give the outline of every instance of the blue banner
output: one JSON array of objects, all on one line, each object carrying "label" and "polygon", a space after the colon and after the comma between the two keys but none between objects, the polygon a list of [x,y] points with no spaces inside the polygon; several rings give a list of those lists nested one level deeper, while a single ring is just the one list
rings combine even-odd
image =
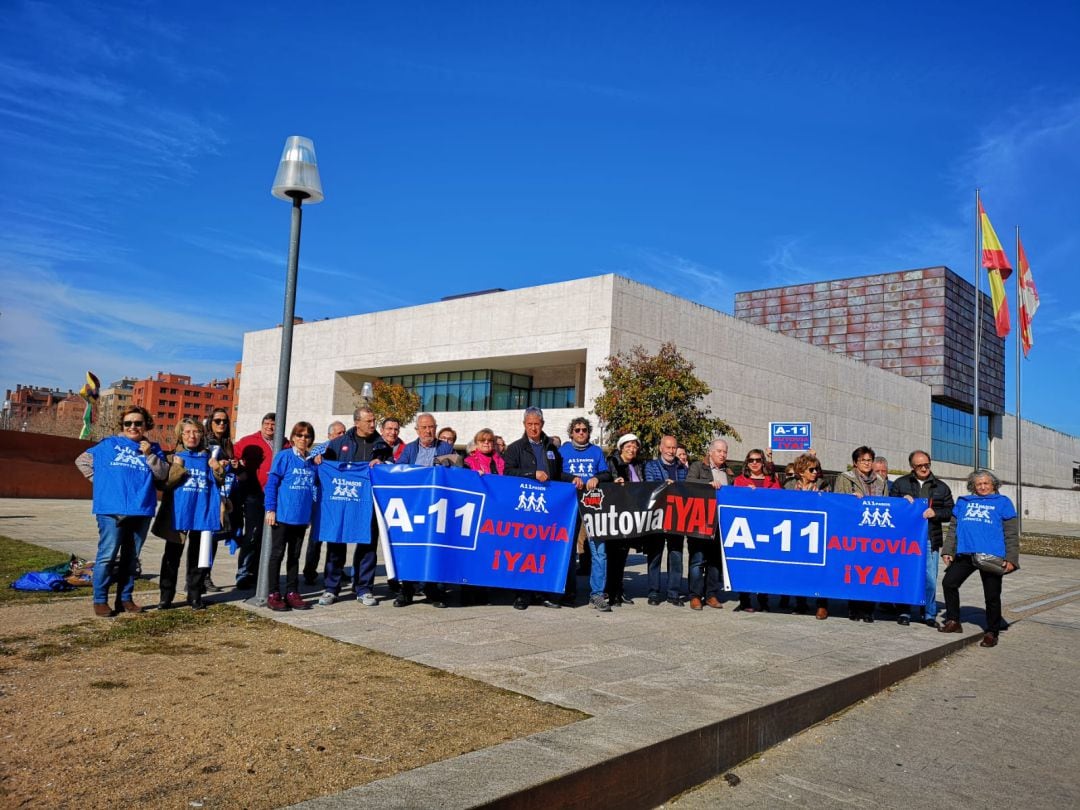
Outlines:
[{"label": "blue banner", "polygon": [[479,475],[475,471],[441,467],[425,468],[402,465],[377,465],[371,469],[374,496],[390,558],[388,568],[401,580],[464,584],[556,593],[563,592],[573,544],[576,515],[576,490],[569,484],[493,475]]},{"label": "blue banner", "polygon": [[928,548],[928,522],[921,516],[928,503],[922,498],[911,504],[904,498],[870,497],[796,491],[756,489],[727,486],[717,491],[725,569],[733,591],[825,597],[921,605],[925,600],[926,556]]}]

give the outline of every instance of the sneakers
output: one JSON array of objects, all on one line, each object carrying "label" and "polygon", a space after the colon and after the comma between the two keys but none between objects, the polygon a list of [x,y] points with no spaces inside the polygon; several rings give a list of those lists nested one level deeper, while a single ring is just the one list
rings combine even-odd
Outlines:
[{"label": "sneakers", "polygon": [[336,595],[329,591],[326,591],[318,598],[318,606],[329,606],[334,604],[336,600]]},{"label": "sneakers", "polygon": [[611,612],[611,606],[602,594],[598,594],[591,597],[590,604],[596,609],[602,612]]},{"label": "sneakers", "polygon": [[285,600],[288,606],[293,609],[302,610],[310,609],[310,607],[299,593],[295,592],[290,592],[286,595]]},{"label": "sneakers", "polygon": [[270,610],[277,611],[284,611],[289,610],[289,606],[284,597],[278,592],[270,593],[267,599],[267,606]]},{"label": "sneakers", "polygon": [[222,592],[222,588],[216,585],[208,575],[204,582],[204,588],[206,592],[211,593],[218,593]]},{"label": "sneakers", "polygon": [[357,601],[366,607],[372,607],[377,606],[378,602],[372,593],[368,592],[358,596]]}]

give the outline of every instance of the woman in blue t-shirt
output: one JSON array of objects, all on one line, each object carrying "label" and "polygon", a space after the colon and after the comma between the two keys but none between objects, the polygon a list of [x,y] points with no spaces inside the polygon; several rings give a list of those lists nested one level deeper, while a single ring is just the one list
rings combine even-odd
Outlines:
[{"label": "woman in blue t-shirt", "polygon": [[[272,610],[306,609],[310,607],[299,594],[299,555],[305,533],[311,521],[315,497],[316,471],[310,452],[315,439],[314,427],[310,423],[302,421],[294,425],[289,439],[291,447],[281,450],[274,456],[265,489],[265,522],[271,529],[272,544],[269,560],[269,580],[271,591],[266,605]],[[286,593],[284,598],[278,589],[282,559],[286,560]]]},{"label": "woman in blue t-shirt", "polygon": [[[968,494],[957,499],[953,512],[956,522],[955,535],[944,539],[941,558],[947,566],[942,585],[946,607],[945,623],[937,629],[945,633],[961,633],[959,587],[974,571],[979,570],[983,585],[986,609],[986,629],[980,647],[996,647],[1001,626],[1001,592],[1003,575],[1018,568],[1019,548],[1019,535],[1016,510],[1009,498],[999,493],[1000,481],[989,470],[979,469],[970,474],[967,481]],[[1003,574],[995,573],[977,568],[973,556],[978,553],[993,555],[1005,559]]]},{"label": "woman in blue t-shirt", "polygon": [[142,609],[132,600],[139,554],[146,538],[157,503],[155,481],[164,481],[168,473],[168,464],[160,447],[147,439],[147,432],[153,428],[153,419],[147,410],[139,406],[132,406],[123,410],[118,422],[118,434],[104,439],[79,456],[74,463],[84,476],[93,482],[93,511],[99,528],[99,540],[93,573],[93,608],[95,616],[112,617],[115,611],[109,605],[109,588],[115,582],[117,589],[115,612],[139,613]]},{"label": "woman in blue t-shirt", "polygon": [[179,566],[185,542],[187,547],[186,587],[189,603],[194,610],[204,609],[205,581],[209,574],[209,568],[199,568],[199,558],[203,532],[215,532],[221,529],[221,500],[220,487],[224,479],[228,462],[218,461],[205,446],[205,435],[202,425],[194,418],[186,417],[176,427],[176,448],[170,458],[171,465],[160,507],[152,528],[153,534],[166,540],[159,577],[160,591],[159,609],[166,610],[172,608],[176,590]]}]

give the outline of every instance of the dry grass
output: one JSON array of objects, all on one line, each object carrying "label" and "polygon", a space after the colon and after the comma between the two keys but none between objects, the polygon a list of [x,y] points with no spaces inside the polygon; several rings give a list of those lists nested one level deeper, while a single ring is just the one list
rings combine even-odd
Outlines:
[{"label": "dry grass", "polygon": [[234,608],[218,605],[202,613],[180,610],[103,620],[85,618],[90,608],[84,600],[65,600],[49,604],[0,607],[0,712],[0,806],[181,807],[200,801],[204,807],[277,807],[328,794],[418,766],[578,720],[580,714],[433,669],[287,627]]}]

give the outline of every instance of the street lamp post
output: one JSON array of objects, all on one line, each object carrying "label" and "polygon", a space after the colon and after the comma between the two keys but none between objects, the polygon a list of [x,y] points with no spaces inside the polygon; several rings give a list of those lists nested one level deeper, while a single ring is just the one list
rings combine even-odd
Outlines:
[{"label": "street lamp post", "polygon": [[[273,196],[293,203],[285,291],[276,404],[276,427],[273,444],[275,454],[283,448],[284,434],[288,429],[287,411],[299,252],[303,203],[313,204],[323,201],[324,197],[313,142],[309,138],[294,135],[287,138],[271,191]],[[254,604],[261,606],[266,604],[270,589],[269,576],[269,560],[272,542],[270,528],[264,527],[260,553],[259,572]]]}]

